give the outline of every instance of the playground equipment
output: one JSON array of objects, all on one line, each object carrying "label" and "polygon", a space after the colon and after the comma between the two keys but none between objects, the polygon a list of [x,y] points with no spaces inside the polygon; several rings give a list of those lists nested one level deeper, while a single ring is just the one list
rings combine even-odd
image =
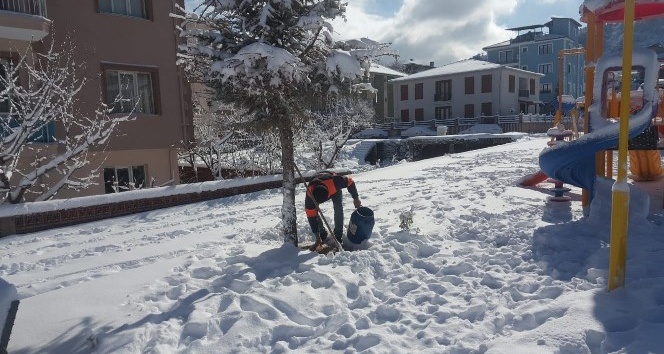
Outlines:
[{"label": "playground equipment", "polygon": [[[658,138],[655,126],[661,120],[664,113],[664,100],[662,100],[663,90],[659,88],[659,92],[660,102],[657,115],[650,130],[643,133],[639,140],[630,142],[629,147],[629,163],[631,176],[633,180],[640,181],[652,181],[661,178],[664,173],[662,168],[661,155],[658,150],[648,149],[657,145]],[[607,102],[608,116],[613,119],[620,119],[619,115],[621,95],[616,88],[618,80],[614,71],[608,71],[604,84],[607,88]],[[643,100],[642,95],[643,91],[639,89],[630,91],[629,110],[632,113],[637,112],[642,109]],[[613,178],[613,151],[607,151],[605,161],[605,176],[609,178]],[[664,131],[664,126],[660,126],[660,131]]]},{"label": "playground equipment", "polygon": [[[596,175],[605,176],[607,170],[606,151],[618,147],[617,179],[612,189],[611,241],[608,287],[610,291],[624,285],[629,205],[629,187],[627,183],[627,167],[628,141],[640,143],[639,139],[648,139],[657,128],[651,128],[656,121],[658,97],[657,89],[659,66],[655,52],[648,50],[633,50],[633,38],[634,20],[664,17],[664,0],[586,0],[580,8],[581,20],[588,24],[588,37],[586,49],[586,95],[584,100],[589,106],[584,118],[584,135],[575,141],[550,147],[540,154],[540,167],[544,173],[557,180],[583,188],[583,204],[588,205],[594,191]],[[624,23],[623,56],[603,57],[603,24],[619,21]],[[619,71],[623,85],[621,92],[618,121],[610,119],[607,98],[607,79],[611,74],[615,76]],[[641,107],[637,112],[630,112],[632,90],[631,85],[633,72],[642,78]],[[657,149],[656,142],[650,149]]]},{"label": "playground equipment", "polygon": [[[562,117],[563,113],[563,105],[566,101],[564,98],[563,91],[564,83],[563,85],[564,62],[564,57],[572,55],[585,55],[585,48],[570,48],[566,49],[559,50],[558,55],[558,96],[557,100],[558,102],[558,107],[555,115],[554,126],[561,122]],[[574,115],[571,115],[572,121],[572,129],[576,138],[578,138],[578,133],[577,122],[578,114]],[[570,103],[572,108],[576,105],[576,101],[573,97],[569,96],[572,99]]]},{"label": "playground equipment", "polygon": [[[550,128],[547,132],[547,136],[551,138],[547,143],[548,147],[552,147],[557,145],[561,142],[573,140],[574,135],[574,131],[566,129],[562,123],[558,123],[554,128]],[[570,201],[571,197],[564,195],[572,189],[564,187],[564,183],[558,179],[548,178],[547,181],[554,184],[554,187],[549,190],[554,194],[547,200],[552,201],[563,202]]]},{"label": "playground equipment", "polygon": [[[547,199],[550,201],[558,201],[562,202],[571,200],[571,197],[564,195],[572,189],[565,187],[562,181],[553,178],[549,178],[546,173],[540,170],[536,173],[525,176],[518,181],[517,184],[524,187],[533,186],[545,181],[554,184],[554,187],[548,190],[554,194]],[[559,142],[569,142],[576,138],[576,132],[566,129],[562,123],[558,123],[552,128],[548,129],[547,134],[551,139],[546,143],[550,147],[556,146]]]}]

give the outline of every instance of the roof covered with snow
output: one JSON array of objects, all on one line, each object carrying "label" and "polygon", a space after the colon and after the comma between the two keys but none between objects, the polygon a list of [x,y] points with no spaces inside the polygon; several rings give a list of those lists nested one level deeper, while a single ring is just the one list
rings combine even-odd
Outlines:
[{"label": "roof covered with snow", "polygon": [[[566,38],[566,36],[559,34],[541,34],[531,41],[535,42],[551,40],[562,38]],[[521,41],[513,43],[512,39],[507,41],[505,41],[494,44],[484,47],[483,46],[483,50],[484,50],[502,47],[509,46],[513,44],[520,44],[525,43]]]},{"label": "roof covered with snow", "polygon": [[496,69],[507,69],[535,75],[543,76],[543,74],[535,73],[499,64],[481,60],[471,59],[466,59],[442,66],[404,77],[390,80],[392,82],[398,82],[433,77],[448,75],[471,72],[475,72]]},{"label": "roof covered with snow", "polygon": [[387,67],[376,63],[372,63],[370,69],[370,73],[387,75],[401,77],[408,75],[406,74],[398,71]]},{"label": "roof covered with snow", "polygon": [[484,50],[492,48],[502,47],[511,45],[511,40],[507,40],[502,42],[496,43],[482,48]]}]

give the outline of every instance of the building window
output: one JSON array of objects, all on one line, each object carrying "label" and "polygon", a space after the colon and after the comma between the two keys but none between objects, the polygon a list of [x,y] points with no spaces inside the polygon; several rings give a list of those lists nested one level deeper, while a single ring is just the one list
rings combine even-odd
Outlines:
[{"label": "building window", "polygon": [[481,104],[481,114],[485,116],[489,116],[493,115],[492,110],[492,103],[490,102],[486,102]]},{"label": "building window", "polygon": [[435,81],[435,90],[434,101],[450,101],[452,96],[451,91],[452,93],[452,81],[450,80]]},{"label": "building window", "polygon": [[539,45],[539,49],[538,51],[540,55],[545,55],[554,53],[553,52],[552,47],[552,43],[547,43],[549,44],[543,44]]},{"label": "building window", "polygon": [[409,110],[407,109],[402,109],[401,112],[401,120],[402,122],[406,122],[410,121],[409,114]]},{"label": "building window", "polygon": [[474,106],[473,104],[468,104],[464,105],[464,117],[467,118],[473,118],[475,117]]},{"label": "building window", "polygon": [[530,79],[529,82],[529,90],[531,95],[534,95],[535,93],[535,87],[536,83],[535,79]]},{"label": "building window", "polygon": [[408,99],[408,85],[402,85],[400,86],[401,94],[401,101],[409,100]]},{"label": "building window", "polygon": [[499,54],[499,63],[511,63],[515,61],[512,52],[512,50],[509,50],[505,51],[500,51]]},{"label": "building window", "polygon": [[435,118],[438,119],[450,119],[452,116],[451,110],[451,106],[444,106],[442,107],[436,107],[435,110]]},{"label": "building window", "polygon": [[[10,91],[0,95],[0,115],[3,120],[3,126],[7,128],[7,132],[3,127],[0,127],[0,136],[3,136],[13,131],[18,131],[18,129],[23,123],[17,118],[16,114],[21,112],[13,111],[13,116],[9,115],[11,108],[12,92]],[[41,128],[29,136],[27,140],[33,143],[50,143],[55,142],[55,121],[48,121]],[[12,78],[9,77],[11,59],[7,58],[0,58],[0,82],[0,93],[4,92],[7,88],[7,84]]]},{"label": "building window", "polygon": [[481,92],[484,93],[488,93],[492,92],[492,75],[482,75],[481,79],[482,83]]},{"label": "building window", "polygon": [[118,70],[109,68],[105,70],[105,96],[107,104],[113,105],[111,113],[129,113],[133,111],[137,113],[154,114],[158,114],[158,107],[156,99],[155,89],[157,86],[155,80],[156,72],[127,70]]},{"label": "building window", "polygon": [[528,51],[528,47],[522,47],[522,53],[527,53]]},{"label": "building window", "polygon": [[145,188],[145,166],[140,166],[116,167],[110,167],[104,168],[104,177],[105,193],[116,193],[138,189]]},{"label": "building window", "polygon": [[552,63],[548,63],[544,64],[539,64],[538,67],[538,72],[542,73],[543,74],[548,74],[552,72],[553,67]]},{"label": "building window", "polygon": [[551,88],[551,84],[547,83],[543,83],[545,84],[541,84],[540,94],[541,93],[550,93],[552,92]]},{"label": "building window", "polygon": [[129,16],[143,18],[148,19],[148,8],[146,2],[147,0],[99,0],[99,12],[104,13],[109,13]]},{"label": "building window", "polygon": [[422,108],[419,108],[415,109],[415,120],[418,121],[423,121],[424,119],[424,109]]},{"label": "building window", "polygon": [[514,75],[509,75],[508,78],[508,88],[509,92],[514,93],[516,88],[516,84],[515,77]]},{"label": "building window", "polygon": [[474,94],[474,77],[465,77],[465,94]]},{"label": "building window", "polygon": [[415,86],[415,100],[418,100],[423,99],[423,83],[417,83]]},{"label": "building window", "polygon": [[51,143],[55,142],[55,121],[49,121],[38,131],[28,138],[28,141],[35,143]]}]

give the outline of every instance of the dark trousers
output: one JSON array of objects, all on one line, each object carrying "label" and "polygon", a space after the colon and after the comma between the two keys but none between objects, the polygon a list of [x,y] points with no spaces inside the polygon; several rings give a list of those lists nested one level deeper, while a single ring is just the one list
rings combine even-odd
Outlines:
[{"label": "dark trousers", "polygon": [[[336,194],[333,195],[331,199],[333,203],[334,213],[334,234],[337,240],[341,241],[342,237],[344,221],[342,195],[342,191],[338,190]],[[327,229],[320,216],[317,216],[317,220],[322,239],[325,240],[328,234]],[[327,218],[327,219],[329,223],[329,218]]]}]

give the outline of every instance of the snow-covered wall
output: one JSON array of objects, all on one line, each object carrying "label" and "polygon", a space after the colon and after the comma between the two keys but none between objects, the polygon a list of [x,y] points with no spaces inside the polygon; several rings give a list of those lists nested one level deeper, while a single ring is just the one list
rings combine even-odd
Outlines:
[{"label": "snow-covered wall", "polygon": [[[263,176],[242,178],[230,180],[207,182],[175,186],[144,189],[114,194],[30,203],[25,203],[10,205],[0,205],[0,237],[14,234],[31,232],[98,220],[174,206],[282,187],[282,175]],[[316,171],[303,171],[304,180],[309,180]],[[351,173],[348,169],[330,169],[342,175]],[[302,183],[302,179],[297,178],[295,183]]]}]

